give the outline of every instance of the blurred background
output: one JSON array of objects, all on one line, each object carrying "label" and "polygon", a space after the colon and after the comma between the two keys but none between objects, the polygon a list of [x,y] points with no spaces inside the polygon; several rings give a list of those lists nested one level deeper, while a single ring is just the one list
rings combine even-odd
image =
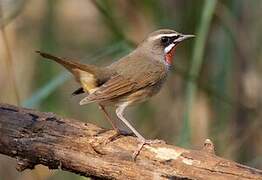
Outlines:
[{"label": "blurred background", "polygon": [[[81,97],[72,97],[71,93],[79,87],[72,77],[62,67],[55,63],[43,60],[34,51],[41,50],[65,57],[69,57],[90,64],[106,65],[131,51],[148,33],[160,28],[171,28],[183,33],[191,33],[197,36],[194,40],[189,40],[181,45],[177,50],[173,67],[167,82],[159,94],[147,102],[128,109],[127,117],[145,137],[163,139],[172,144],[188,148],[198,149],[202,148],[205,138],[209,138],[215,143],[216,153],[220,156],[257,168],[262,168],[262,68],[262,4],[262,0],[167,0],[163,1],[153,0],[42,0],[0,0],[0,21],[1,25],[0,44],[0,102],[14,104],[43,111],[50,111],[65,116],[96,124],[106,128],[111,128],[96,105],[78,106]],[[0,180],[43,180],[66,179],[80,180],[85,178],[66,172],[50,170],[42,166],[37,166],[35,170],[18,173],[15,169],[16,161],[0,154]]]}]

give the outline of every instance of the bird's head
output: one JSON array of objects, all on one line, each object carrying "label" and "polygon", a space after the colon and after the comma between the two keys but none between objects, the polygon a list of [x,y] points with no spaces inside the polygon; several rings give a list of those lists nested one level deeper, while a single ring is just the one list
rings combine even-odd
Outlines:
[{"label": "bird's head", "polygon": [[175,50],[178,44],[187,39],[190,38],[194,37],[194,35],[187,35],[180,33],[177,32],[173,30],[167,29],[163,29],[150,33],[146,39],[139,45],[139,49],[151,55],[157,59],[161,59],[161,61],[164,60],[164,63],[169,66],[172,65],[172,61],[174,56]]}]

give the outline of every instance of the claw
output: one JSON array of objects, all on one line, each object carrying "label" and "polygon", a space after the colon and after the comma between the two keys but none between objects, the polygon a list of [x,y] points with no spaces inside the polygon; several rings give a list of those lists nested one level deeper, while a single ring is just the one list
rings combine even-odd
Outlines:
[{"label": "claw", "polygon": [[117,129],[119,130],[115,131],[115,134],[109,138],[110,143],[111,142],[115,140],[121,136],[121,135],[126,136],[133,136],[133,133],[131,133],[121,130]]},{"label": "claw", "polygon": [[165,143],[164,141],[156,139],[154,140],[148,140],[143,139],[140,143],[137,150],[133,153],[132,158],[135,162],[138,155],[139,155],[145,145],[156,144],[160,144]]}]

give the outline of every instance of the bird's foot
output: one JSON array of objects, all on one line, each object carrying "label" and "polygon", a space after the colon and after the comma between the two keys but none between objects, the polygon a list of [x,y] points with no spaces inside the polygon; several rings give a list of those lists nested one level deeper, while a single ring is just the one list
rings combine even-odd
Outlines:
[{"label": "bird's foot", "polygon": [[110,137],[109,138],[109,142],[111,142],[115,140],[121,136],[121,135],[126,136],[134,136],[134,134],[123,130],[118,130],[120,129],[116,130],[115,130],[113,135]]},{"label": "bird's foot", "polygon": [[128,136],[134,136],[136,135],[132,132],[124,131],[125,130],[120,130],[118,131],[119,135]]},{"label": "bird's foot", "polygon": [[162,140],[157,140],[159,139],[151,140],[141,139],[141,140],[139,139],[140,142],[137,150],[133,153],[132,158],[134,161],[135,161],[137,157],[140,153],[145,145],[157,144],[161,144],[166,143]]}]

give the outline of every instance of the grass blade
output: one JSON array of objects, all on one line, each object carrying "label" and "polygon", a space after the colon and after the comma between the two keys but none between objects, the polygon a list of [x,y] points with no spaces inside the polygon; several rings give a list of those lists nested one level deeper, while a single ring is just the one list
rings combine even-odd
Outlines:
[{"label": "grass blade", "polygon": [[[203,11],[199,27],[197,31],[197,35],[194,47],[192,61],[191,67],[189,72],[189,76],[194,78],[197,79],[200,71],[203,60],[204,48],[210,24],[212,19],[216,4],[217,0],[205,0]],[[190,116],[192,109],[197,88],[197,84],[192,81],[188,81],[187,83],[186,92],[186,99],[185,110],[183,120],[182,133],[181,131],[179,143],[181,145],[187,146],[189,145],[191,133],[190,128]]]}]

